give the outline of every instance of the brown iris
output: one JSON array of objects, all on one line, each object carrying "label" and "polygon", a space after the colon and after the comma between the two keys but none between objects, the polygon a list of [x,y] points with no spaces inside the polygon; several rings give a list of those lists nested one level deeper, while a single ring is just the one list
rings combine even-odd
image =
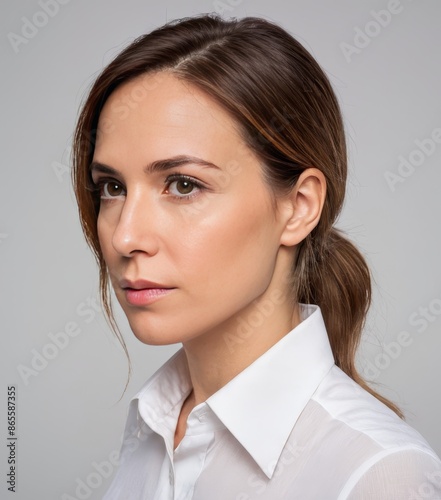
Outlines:
[{"label": "brown iris", "polygon": [[179,180],[177,181],[176,182],[176,187],[177,191],[181,194],[190,194],[194,187],[193,183],[187,180]]},{"label": "brown iris", "polygon": [[121,195],[123,190],[122,186],[117,183],[113,182],[109,182],[105,184],[105,187],[104,194],[107,195],[114,197],[119,196]]}]

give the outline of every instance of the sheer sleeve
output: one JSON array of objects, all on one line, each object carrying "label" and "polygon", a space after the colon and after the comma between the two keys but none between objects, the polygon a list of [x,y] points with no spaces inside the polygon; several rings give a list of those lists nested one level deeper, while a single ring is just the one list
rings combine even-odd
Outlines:
[{"label": "sheer sleeve", "polygon": [[392,453],[376,462],[363,473],[347,496],[347,500],[421,500],[425,499],[436,500],[441,500],[441,462],[427,453],[416,450],[406,450]]}]

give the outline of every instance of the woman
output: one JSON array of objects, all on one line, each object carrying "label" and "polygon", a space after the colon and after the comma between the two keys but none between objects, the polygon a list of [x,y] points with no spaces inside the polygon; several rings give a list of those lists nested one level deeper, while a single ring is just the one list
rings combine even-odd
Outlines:
[{"label": "woman", "polygon": [[171,23],[134,41],[99,75],[82,109],[75,136],[74,182],[84,233],[100,265],[102,301],[117,335],[108,293],[109,280],[137,338],[147,344],[182,343],[183,348],[162,366],[131,402],[118,471],[105,498],[110,499],[370,499],[441,498],[441,462],[419,434],[402,421],[399,409],[369,388],[356,371],[354,359],[370,300],[370,273],[361,255],[333,226],[343,203],[347,170],[345,140],[339,107],[328,79],[310,54],[282,28],[256,17],[229,22],[209,15]]}]

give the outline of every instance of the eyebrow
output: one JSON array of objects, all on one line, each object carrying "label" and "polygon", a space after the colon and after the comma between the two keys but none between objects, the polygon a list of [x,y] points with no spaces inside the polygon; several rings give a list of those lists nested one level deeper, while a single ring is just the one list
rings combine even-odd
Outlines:
[{"label": "eyebrow", "polygon": [[[157,160],[148,164],[143,170],[147,173],[161,172],[188,164],[194,164],[205,167],[221,169],[215,164],[197,157],[185,155],[178,155],[173,157],[165,159]],[[110,175],[117,175],[120,173],[116,169],[100,162],[92,161],[89,168],[90,172],[98,172]]]}]

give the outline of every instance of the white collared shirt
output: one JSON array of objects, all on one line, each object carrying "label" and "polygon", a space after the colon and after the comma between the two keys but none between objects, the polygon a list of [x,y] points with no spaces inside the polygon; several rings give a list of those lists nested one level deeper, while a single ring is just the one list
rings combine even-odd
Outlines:
[{"label": "white collared shirt", "polygon": [[316,306],[302,306],[302,322],[238,375],[204,402],[193,408],[188,418],[186,433],[177,448],[173,450],[175,429],[182,404],[192,389],[185,354],[182,348],[154,374],[131,402],[121,451],[120,464],[105,500],[338,500],[398,500],[441,499],[441,462],[422,436],[335,366],[320,308]]}]

